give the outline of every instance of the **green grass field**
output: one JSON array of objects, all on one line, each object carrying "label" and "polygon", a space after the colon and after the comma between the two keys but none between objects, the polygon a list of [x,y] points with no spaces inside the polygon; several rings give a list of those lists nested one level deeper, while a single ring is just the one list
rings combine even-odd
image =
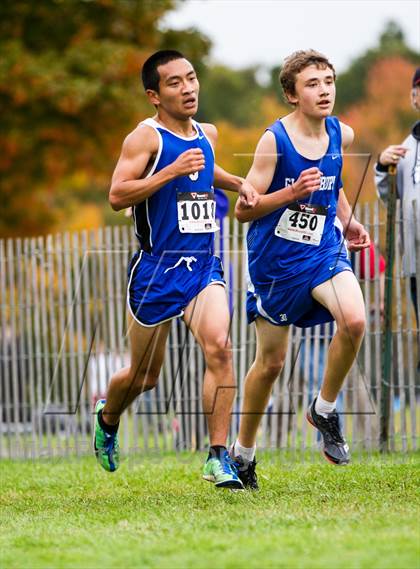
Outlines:
[{"label": "green grass field", "polygon": [[262,488],[259,493],[219,491],[200,477],[204,455],[182,453],[177,455],[139,456],[124,463],[116,474],[105,474],[92,458],[28,461],[3,461],[1,465],[1,520],[0,547],[2,568],[148,568],[251,568],[255,567],[316,568],[420,568],[419,494],[419,455],[355,458],[353,464],[344,468],[337,468],[317,460],[304,462],[280,460],[278,453],[260,456],[259,474]]}]

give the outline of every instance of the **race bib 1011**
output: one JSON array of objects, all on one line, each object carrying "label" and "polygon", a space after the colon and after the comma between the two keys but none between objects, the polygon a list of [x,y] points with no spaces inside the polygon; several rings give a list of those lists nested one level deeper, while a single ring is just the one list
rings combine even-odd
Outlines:
[{"label": "race bib 1011", "polygon": [[327,207],[313,204],[301,204],[297,203],[289,205],[285,211],[283,212],[275,229],[275,235],[283,238],[289,240],[306,244],[318,246],[321,241],[327,213]]},{"label": "race bib 1011", "polygon": [[209,191],[199,191],[195,192],[177,192],[177,199],[178,226],[181,233],[206,233],[215,232],[219,229],[216,223],[215,216],[216,203],[214,197],[214,193]]}]

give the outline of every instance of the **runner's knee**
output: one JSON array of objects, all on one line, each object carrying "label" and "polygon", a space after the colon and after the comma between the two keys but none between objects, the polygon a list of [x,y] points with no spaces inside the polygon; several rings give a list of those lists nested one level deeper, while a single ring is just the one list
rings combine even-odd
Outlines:
[{"label": "runner's knee", "polygon": [[341,326],[341,331],[342,331],[349,336],[354,339],[358,339],[362,338],[365,332],[366,320],[364,315],[353,315],[347,317]]},{"label": "runner's knee", "polygon": [[207,365],[211,367],[215,367],[219,368],[223,367],[230,366],[232,361],[232,349],[230,340],[225,337],[226,336],[221,336],[210,341],[204,344],[204,352]]},{"label": "runner's knee", "polygon": [[258,358],[257,362],[258,370],[263,380],[273,382],[277,379],[283,367],[285,359],[285,354],[277,354]]}]

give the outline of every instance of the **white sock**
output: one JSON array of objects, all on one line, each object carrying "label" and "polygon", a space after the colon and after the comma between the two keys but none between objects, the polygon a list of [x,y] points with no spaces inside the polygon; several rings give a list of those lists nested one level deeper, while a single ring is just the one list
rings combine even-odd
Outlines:
[{"label": "white sock", "polygon": [[332,413],[335,409],[336,405],[336,400],[332,402],[330,402],[322,398],[320,393],[319,393],[316,400],[315,407],[315,412],[320,415],[326,418],[327,418],[328,414]]},{"label": "white sock", "polygon": [[240,443],[238,438],[234,444],[233,452],[234,450],[234,456],[240,456],[245,460],[249,461],[250,462],[254,459],[256,451],[256,446],[250,447],[252,448],[243,447]]}]

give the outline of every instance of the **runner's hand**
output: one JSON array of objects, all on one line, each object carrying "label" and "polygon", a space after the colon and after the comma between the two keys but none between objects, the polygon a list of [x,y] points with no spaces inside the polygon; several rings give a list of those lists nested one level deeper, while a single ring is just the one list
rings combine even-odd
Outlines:
[{"label": "runner's hand", "polygon": [[320,187],[322,172],[316,167],[312,167],[301,172],[297,180],[291,185],[292,195],[295,200],[299,200],[304,198],[308,196],[315,191],[317,191]]},{"label": "runner's hand", "polygon": [[175,177],[183,176],[187,175],[203,170],[205,167],[205,159],[203,151],[199,148],[194,148],[186,151],[179,155],[177,159],[170,165],[170,167]]},{"label": "runner's hand", "polygon": [[251,184],[245,180],[243,180],[242,184],[238,191],[239,195],[239,207],[241,208],[248,209],[253,208],[258,205],[260,200],[260,196]]},{"label": "runner's hand", "polygon": [[362,224],[354,219],[353,218],[345,230],[345,238],[346,238],[349,251],[358,251],[362,249],[370,247],[370,238],[369,234]]}]

